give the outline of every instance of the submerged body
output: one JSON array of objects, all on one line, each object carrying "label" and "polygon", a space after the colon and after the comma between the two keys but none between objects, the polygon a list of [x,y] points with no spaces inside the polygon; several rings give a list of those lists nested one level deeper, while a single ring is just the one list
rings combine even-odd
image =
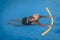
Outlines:
[{"label": "submerged body", "polygon": [[[13,21],[19,22],[23,24],[24,25],[29,25],[36,24],[42,26],[48,26],[44,24],[42,24],[39,22],[40,18],[52,18],[49,16],[41,16],[37,14],[35,14],[32,16],[22,18],[21,22],[18,18],[18,21],[17,19],[13,19]],[[14,23],[10,23],[8,24],[17,25]],[[19,23],[19,25],[20,25],[20,24]]]}]

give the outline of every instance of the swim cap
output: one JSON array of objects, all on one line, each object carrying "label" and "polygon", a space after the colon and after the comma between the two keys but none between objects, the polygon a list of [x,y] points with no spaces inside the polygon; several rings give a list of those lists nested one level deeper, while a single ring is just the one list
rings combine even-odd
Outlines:
[{"label": "swim cap", "polygon": [[36,19],[39,18],[39,14],[35,14],[32,16]]}]

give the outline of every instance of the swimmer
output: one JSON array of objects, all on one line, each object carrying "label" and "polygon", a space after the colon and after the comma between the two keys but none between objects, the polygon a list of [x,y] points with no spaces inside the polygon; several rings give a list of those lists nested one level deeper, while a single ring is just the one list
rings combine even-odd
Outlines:
[{"label": "swimmer", "polygon": [[[51,18],[51,16],[41,16],[38,14],[34,14],[34,15],[27,17],[20,19],[22,20],[16,19],[11,19],[14,20],[17,22],[20,22],[24,25],[29,25],[36,24],[42,26],[48,26],[46,24],[42,24],[38,21],[42,18]],[[15,25],[17,24],[10,23],[9,24]],[[51,26],[51,25],[50,24],[50,26]]]}]

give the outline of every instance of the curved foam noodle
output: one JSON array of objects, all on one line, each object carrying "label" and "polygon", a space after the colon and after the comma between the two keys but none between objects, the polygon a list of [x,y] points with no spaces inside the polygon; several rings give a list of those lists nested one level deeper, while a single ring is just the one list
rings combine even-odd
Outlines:
[{"label": "curved foam noodle", "polygon": [[[42,33],[42,36],[46,35],[52,28],[52,26],[49,26],[49,27],[46,31]],[[52,14],[48,8],[46,8],[46,10],[51,17],[52,15]],[[50,25],[53,25],[54,21],[52,16]]]}]

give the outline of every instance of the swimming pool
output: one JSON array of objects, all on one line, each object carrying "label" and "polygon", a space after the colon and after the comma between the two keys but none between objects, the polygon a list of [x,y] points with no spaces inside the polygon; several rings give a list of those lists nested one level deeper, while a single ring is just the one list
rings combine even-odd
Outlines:
[{"label": "swimming pool", "polygon": [[[60,0],[0,0],[0,40],[60,40]],[[38,25],[32,26],[23,26],[17,27],[7,24],[8,21],[12,18],[21,18],[30,16],[34,14],[35,13],[39,13],[37,14],[49,16],[45,9],[47,7],[48,7],[52,13],[52,14],[54,18],[54,24],[52,29],[47,35],[43,37],[41,36],[42,32],[44,32],[47,28],[48,27],[36,26]],[[49,19],[43,19],[41,20],[40,21],[40,22],[45,24],[46,22],[47,24],[50,23]]]}]

